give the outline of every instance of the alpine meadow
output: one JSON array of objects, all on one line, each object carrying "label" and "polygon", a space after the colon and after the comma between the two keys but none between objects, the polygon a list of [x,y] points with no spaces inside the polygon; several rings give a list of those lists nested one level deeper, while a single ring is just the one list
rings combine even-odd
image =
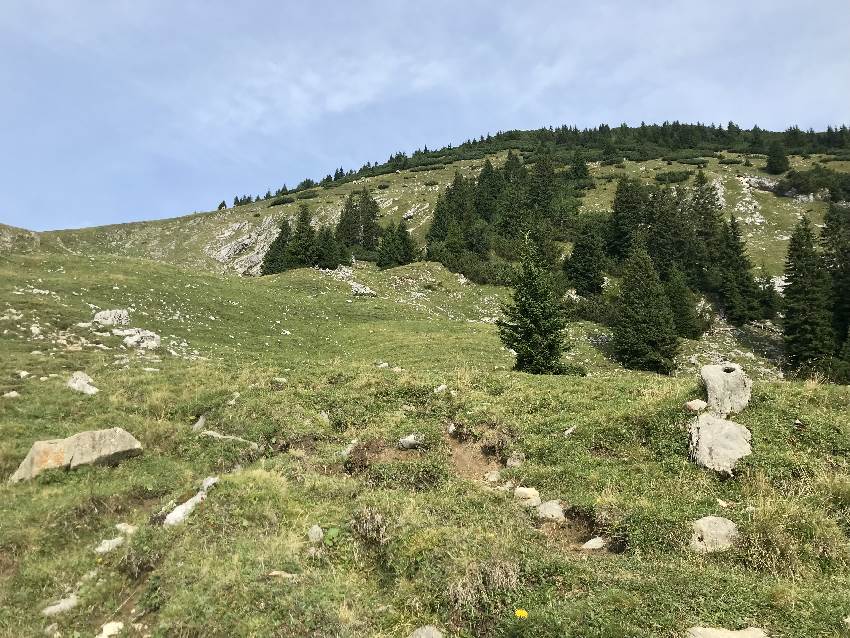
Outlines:
[{"label": "alpine meadow", "polygon": [[[316,147],[323,174],[282,178],[249,195],[207,178],[208,210],[167,218],[65,229],[45,208],[29,208],[36,231],[0,223],[0,637],[257,637],[546,638],[836,638],[850,635],[850,129],[840,122],[798,126],[778,105],[764,125],[656,120],[626,124],[564,125],[500,130],[393,153],[386,160],[348,167]],[[326,108],[355,119],[373,76]],[[237,130],[263,110],[245,94],[228,125]],[[101,207],[107,195],[67,191],[68,206]],[[201,178],[157,158],[174,188]],[[144,184],[150,176],[117,163],[103,173],[104,184],[125,169]],[[316,55],[318,65],[339,18],[329,19]],[[250,163],[252,133],[244,133],[236,160]],[[78,77],[106,83],[95,64]],[[144,65],[126,70],[146,90]],[[370,7],[362,9],[380,24],[396,24]],[[159,83],[162,105],[179,89]],[[308,68],[305,83],[331,81]],[[472,101],[476,83],[456,89]],[[279,35],[307,44],[291,28]],[[211,122],[214,103],[196,119]],[[260,39],[247,30],[241,47]]]}]

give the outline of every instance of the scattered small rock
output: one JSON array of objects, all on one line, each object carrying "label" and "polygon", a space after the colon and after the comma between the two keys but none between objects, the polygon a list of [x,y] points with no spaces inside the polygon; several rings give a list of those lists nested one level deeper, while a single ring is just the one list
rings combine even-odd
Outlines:
[{"label": "scattered small rock", "polygon": [[518,468],[524,463],[525,459],[525,454],[519,451],[513,451],[506,461],[506,468]]},{"label": "scattered small rock", "polygon": [[690,444],[690,452],[693,459],[700,466],[731,476],[736,463],[741,459],[751,454],[751,432],[745,427],[736,423],[708,413],[703,413],[694,419],[689,428]]},{"label": "scattered small rock", "polygon": [[443,634],[435,625],[426,625],[418,628],[409,634],[408,638],[443,638]]},{"label": "scattered small rock", "polygon": [[563,432],[563,436],[566,437],[570,436],[576,429],[577,425],[576,427],[575,425],[568,428]]},{"label": "scattered small rock", "polygon": [[714,516],[707,516],[693,522],[693,533],[690,543],[690,549],[701,554],[725,551],[732,548],[738,536],[738,529],[734,522],[726,518]]},{"label": "scattered small rock", "polygon": [[124,627],[123,622],[117,621],[111,621],[102,625],[100,633],[94,638],[112,638],[122,632]]},{"label": "scattered small rock", "polygon": [[551,500],[542,503],[537,507],[538,519],[546,521],[563,521],[565,518],[564,511],[559,501],[555,500]]},{"label": "scattered small rock", "polygon": [[163,526],[172,526],[182,523],[188,517],[198,504],[202,502],[206,499],[208,490],[214,486],[218,481],[218,477],[207,477],[203,482],[201,488],[196,495],[176,507],[163,519]]},{"label": "scattered small rock", "polygon": [[582,545],[582,549],[587,550],[599,550],[604,549],[607,543],[605,539],[601,537],[594,537],[589,540]]},{"label": "scattered small rock", "polygon": [[322,542],[324,535],[323,529],[318,524],[314,524],[314,525],[310,527],[307,533],[308,538],[312,543],[316,544]]},{"label": "scattered small rock", "polygon": [[514,496],[524,507],[537,507],[542,503],[537,489],[530,487],[516,487],[514,491]]},{"label": "scattered small rock", "polygon": [[93,379],[83,371],[77,371],[72,374],[66,385],[73,390],[88,395],[93,395],[100,391],[92,385]]},{"label": "scattered small rock", "polygon": [[192,425],[192,430],[197,432],[203,430],[206,422],[206,418],[205,414],[201,414],[198,418],[196,422]]},{"label": "scattered small rock", "polygon": [[498,483],[501,479],[501,472],[498,470],[493,470],[484,475],[484,479],[489,483]]},{"label": "scattered small rock", "polygon": [[398,448],[407,450],[418,449],[422,448],[425,443],[425,438],[423,434],[416,432],[408,435],[399,439],[398,444]]},{"label": "scattered small rock", "polygon": [[101,326],[128,325],[130,321],[129,314],[126,309],[101,310],[94,315],[93,322],[100,324]]},{"label": "scattered small rock", "polygon": [[686,638],[768,638],[767,634],[762,629],[754,628],[749,628],[738,630],[730,630],[713,628],[697,627],[687,629]]},{"label": "scattered small rock", "polygon": [[3,395],[4,398],[17,398],[21,395],[18,392],[13,390],[5,393]]},{"label": "scattered small rock", "polygon": [[76,593],[73,593],[68,596],[60,600],[55,603],[44,608],[41,613],[43,616],[50,617],[66,612],[76,607],[80,602]]},{"label": "scattered small rock", "polygon": [[701,368],[700,375],[707,392],[708,406],[712,412],[724,417],[729,414],[741,412],[747,405],[751,397],[752,382],[739,364],[728,362],[715,365],[706,365]]},{"label": "scattered small rock", "polygon": [[444,392],[448,389],[446,384],[441,384],[434,389],[434,394],[440,394]]},{"label": "scattered small rock", "polygon": [[256,443],[240,437],[231,435],[225,435],[213,430],[204,430],[200,432],[201,435],[220,440],[232,441],[245,444],[254,450],[259,450],[259,445]]},{"label": "scattered small rock", "polygon": [[701,399],[695,399],[690,401],[689,401],[684,404],[684,409],[690,412],[697,413],[702,411],[708,406],[707,402],[706,402]]},{"label": "scattered small rock", "polygon": [[74,469],[82,465],[113,465],[125,459],[142,453],[142,446],[133,436],[124,430],[118,427],[109,429],[83,432],[67,438],[35,442],[25,458],[9,480],[13,483],[31,479],[47,469]]},{"label": "scattered small rock", "polygon": [[119,330],[113,329],[113,335],[124,337],[123,344],[129,348],[135,348],[149,350],[154,350],[160,347],[161,341],[160,336],[151,331],[138,328],[131,328],[129,329]]}]

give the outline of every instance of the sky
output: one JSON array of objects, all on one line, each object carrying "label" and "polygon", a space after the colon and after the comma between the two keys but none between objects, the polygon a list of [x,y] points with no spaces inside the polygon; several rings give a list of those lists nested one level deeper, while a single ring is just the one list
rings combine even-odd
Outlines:
[{"label": "sky", "polygon": [[503,130],[570,124],[582,127],[673,120],[784,129],[793,124],[819,130],[850,121],[850,0],[724,0],[689,2],[682,0],[458,1],[399,2],[395,0],[321,1],[247,0],[0,0],[0,223],[38,230],[79,227],[176,216],[213,208],[237,194],[256,194],[370,162],[384,161],[394,152],[436,147]]}]

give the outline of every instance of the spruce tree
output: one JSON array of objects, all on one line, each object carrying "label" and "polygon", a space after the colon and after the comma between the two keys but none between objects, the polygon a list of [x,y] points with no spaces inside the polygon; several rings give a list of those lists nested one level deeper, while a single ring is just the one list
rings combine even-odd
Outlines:
[{"label": "spruce tree", "polygon": [[601,293],[604,280],[603,272],[605,256],[601,234],[595,224],[587,223],[582,228],[577,238],[570,256],[564,263],[564,270],[570,282],[575,288],[578,295],[587,296]]},{"label": "spruce tree", "polygon": [[315,232],[311,225],[311,217],[307,204],[300,204],[294,231],[286,247],[284,260],[287,268],[296,268],[313,265],[315,246]]},{"label": "spruce tree", "polygon": [[548,217],[551,211],[555,188],[554,166],[551,155],[548,150],[544,149],[538,153],[529,181],[528,197],[530,207],[539,217]]},{"label": "spruce tree", "polygon": [[378,253],[377,262],[378,268],[389,268],[399,265],[400,248],[396,224],[390,223],[385,230],[381,238]]},{"label": "spruce tree", "polygon": [[649,207],[649,191],[638,180],[631,178],[622,178],[618,183],[615,193],[609,225],[608,240],[608,250],[617,259],[626,258],[634,242],[639,238]]},{"label": "spruce tree", "polygon": [[511,181],[506,184],[501,193],[497,205],[497,216],[496,225],[500,233],[506,237],[518,237],[527,231],[529,219],[528,206],[525,189],[520,182]]},{"label": "spruce tree", "polygon": [[752,268],[736,218],[732,216],[729,223],[725,225],[724,232],[722,260],[722,266],[719,270],[719,292],[726,316],[730,323],[739,326],[758,317],[759,313],[759,292],[752,272]]},{"label": "spruce tree", "polygon": [[338,242],[344,246],[352,247],[360,244],[362,230],[357,198],[354,192],[350,192],[345,201],[343,207],[336,229],[336,238]]},{"label": "spruce tree", "polygon": [[498,198],[502,188],[503,181],[502,174],[494,169],[489,159],[486,159],[482,169],[478,177],[475,188],[475,208],[477,215],[488,222],[492,222],[496,215]]},{"label": "spruce tree", "polygon": [[791,166],[786,156],[784,146],[780,140],[776,140],[770,144],[768,152],[768,157],[765,169],[768,173],[775,174],[781,174],[787,172]]},{"label": "spruce tree", "polygon": [[315,266],[325,269],[334,269],[345,260],[342,249],[335,237],[334,232],[330,226],[322,226],[316,235],[315,242],[315,248],[313,258]]},{"label": "spruce tree", "polygon": [[396,234],[397,238],[396,242],[398,246],[398,263],[402,265],[411,263],[416,260],[416,247],[413,239],[408,231],[405,221],[401,220],[396,228]]},{"label": "spruce tree", "polygon": [[789,243],[785,272],[786,284],[784,291],[785,299],[785,313],[783,328],[787,363],[791,370],[806,373],[818,368],[834,350],[834,338],[830,313],[830,282],[821,256],[815,248],[815,238],[810,220],[805,215],[796,226]]},{"label": "spruce tree", "polygon": [[665,291],[673,317],[676,334],[681,337],[691,339],[698,339],[703,331],[703,323],[697,311],[695,295],[688,286],[684,274],[674,265],[669,272],[668,278],[664,285]]},{"label": "spruce tree", "polygon": [[524,182],[527,175],[526,170],[518,156],[514,152],[509,150],[503,169],[504,178],[506,183],[513,183]]},{"label": "spruce tree", "polygon": [[677,349],[677,339],[673,316],[668,299],[651,259],[643,247],[638,245],[624,264],[619,297],[616,305],[613,329],[613,347],[616,356],[625,367],[669,374],[674,368],[673,360]]},{"label": "spruce tree", "polygon": [[368,251],[374,251],[377,247],[380,234],[380,229],[377,221],[380,210],[379,206],[373,197],[369,193],[365,188],[361,191],[358,203],[358,208],[360,216],[361,236],[361,246]]},{"label": "spruce tree", "polygon": [[692,262],[698,285],[703,291],[715,291],[719,285],[719,257],[723,251],[723,234],[724,228],[721,203],[714,185],[708,181],[701,169],[697,174],[688,204],[690,208],[689,215],[695,225],[695,239]]},{"label": "spruce tree", "polygon": [[576,149],[573,154],[571,164],[570,177],[575,180],[586,180],[590,178],[590,172],[585,159],[584,154],[581,149]]},{"label": "spruce tree", "polygon": [[279,233],[273,241],[264,256],[261,266],[261,275],[267,275],[283,272],[287,268],[286,261],[286,250],[291,232],[289,221],[285,218],[281,224]]},{"label": "spruce tree", "polygon": [[557,374],[564,371],[560,359],[565,347],[563,333],[567,323],[565,313],[557,294],[552,274],[541,261],[532,241],[526,239],[521,263],[513,284],[512,302],[503,307],[504,318],[497,323],[502,344],[516,352],[515,370],[536,374]]},{"label": "spruce tree", "polygon": [[762,274],[756,277],[756,284],[758,291],[758,318],[772,320],[779,313],[781,304],[781,299],[774,285],[774,283],[770,275],[766,274],[764,266],[762,266]]},{"label": "spruce tree", "polygon": [[222,200],[218,206],[217,209],[219,211],[226,209],[227,207],[226,201]]},{"label": "spruce tree", "polygon": [[[831,204],[825,216],[825,224],[821,237],[826,265],[831,278],[833,326],[837,337],[843,337],[850,328],[850,206],[845,205]],[[840,348],[842,344],[838,342],[836,347]]]}]

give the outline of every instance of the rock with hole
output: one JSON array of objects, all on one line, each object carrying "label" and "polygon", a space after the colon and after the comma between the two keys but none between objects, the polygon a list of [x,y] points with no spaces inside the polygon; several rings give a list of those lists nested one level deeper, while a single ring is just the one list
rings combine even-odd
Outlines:
[{"label": "rock with hole", "polygon": [[701,368],[700,373],[701,379],[706,389],[708,407],[711,412],[724,416],[733,413],[739,413],[747,406],[751,397],[752,382],[739,364],[727,362],[715,365],[706,365]]}]

